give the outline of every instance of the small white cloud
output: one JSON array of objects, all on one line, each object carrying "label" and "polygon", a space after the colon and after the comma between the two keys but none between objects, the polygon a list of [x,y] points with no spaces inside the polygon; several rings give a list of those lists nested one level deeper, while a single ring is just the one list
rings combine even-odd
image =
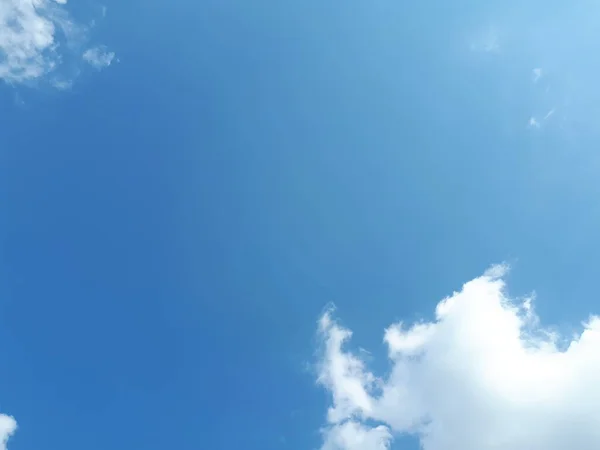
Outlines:
[{"label": "small white cloud", "polygon": [[0,414],[0,450],[6,450],[6,445],[10,437],[13,435],[17,428],[17,424],[16,420],[12,417],[4,414]]},{"label": "small white cloud", "polygon": [[507,296],[503,278],[506,268],[501,266],[465,284],[462,289],[438,303],[434,321],[409,326],[394,324],[383,332],[392,370],[384,377],[375,376],[357,355],[344,348],[352,333],[334,320],[330,310],[320,319],[319,333],[324,345],[319,367],[319,381],[331,395],[321,450],[389,450],[395,436],[406,434],[417,437],[423,450],[562,450],[566,448],[593,450],[600,448],[600,318],[593,317],[585,323],[583,332],[571,339],[567,346],[561,345],[557,334],[541,328],[533,310],[531,298],[516,302]]},{"label": "small white cloud", "polygon": [[97,70],[110,66],[115,57],[115,53],[108,51],[106,47],[102,46],[96,46],[98,47],[91,48],[87,50],[83,53],[83,59]]},{"label": "small white cloud", "polygon": [[73,86],[73,81],[69,80],[52,80],[51,83],[52,86],[59,90],[68,90],[72,88]]},{"label": "small white cloud", "polygon": [[528,122],[528,126],[531,128],[538,128],[540,127],[540,123],[539,122],[536,118],[532,116],[530,118]]},{"label": "small white cloud", "polygon": [[556,108],[552,108],[541,118],[543,119],[539,120],[534,116],[531,116],[528,121],[528,127],[531,128],[541,128],[544,122],[548,120],[555,114],[556,110]]},{"label": "small white cloud", "polygon": [[75,64],[72,57],[80,53],[80,47],[87,39],[88,30],[74,21],[66,9],[67,0],[0,0],[0,79],[10,84],[30,83],[45,79],[50,74],[63,73],[71,73]]},{"label": "small white cloud", "polygon": [[532,71],[532,79],[533,83],[537,83],[538,80],[542,77],[543,73],[542,69],[540,68],[534,68]]}]

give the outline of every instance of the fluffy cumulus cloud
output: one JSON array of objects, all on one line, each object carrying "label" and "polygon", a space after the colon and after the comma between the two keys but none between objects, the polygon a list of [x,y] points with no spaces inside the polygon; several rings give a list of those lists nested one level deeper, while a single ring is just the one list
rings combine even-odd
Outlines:
[{"label": "fluffy cumulus cloud", "polygon": [[[0,79],[11,84],[30,83],[45,79],[56,85],[63,85],[78,72],[77,64],[87,52],[81,52],[81,47],[86,45],[93,22],[89,25],[77,23],[69,14],[67,8],[67,0],[0,0]],[[104,63],[107,55],[113,55],[104,49]]]},{"label": "fluffy cumulus cloud", "polygon": [[412,324],[394,323],[383,333],[391,367],[386,377],[375,376],[357,355],[345,348],[352,332],[339,324],[328,311],[319,321],[319,333],[323,341],[318,380],[332,395],[325,428],[322,450],[384,450],[392,448],[394,437],[407,434],[416,437],[424,450],[563,450],[567,448],[594,450],[600,448],[600,318],[590,317],[581,334],[565,339],[540,326],[529,299],[514,300],[507,296],[504,279],[506,267],[494,267],[482,276],[467,283],[460,290],[437,304],[434,321]]}]

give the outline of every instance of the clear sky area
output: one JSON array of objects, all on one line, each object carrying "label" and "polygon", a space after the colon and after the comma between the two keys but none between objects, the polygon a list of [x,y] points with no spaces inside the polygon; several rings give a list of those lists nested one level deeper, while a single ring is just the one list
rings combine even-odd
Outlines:
[{"label": "clear sky area", "polygon": [[600,448],[600,296],[600,89],[600,4],[596,1],[464,1],[70,0],[0,0],[0,450],[555,450]]}]

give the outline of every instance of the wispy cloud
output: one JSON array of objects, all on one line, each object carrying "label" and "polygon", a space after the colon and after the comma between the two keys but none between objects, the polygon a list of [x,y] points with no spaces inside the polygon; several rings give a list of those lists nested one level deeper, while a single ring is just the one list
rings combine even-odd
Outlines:
[{"label": "wispy cloud", "polygon": [[[493,63],[487,66],[489,76],[496,79],[498,87],[509,94],[500,101],[527,107],[540,125],[540,129],[549,128],[550,122],[545,123],[543,118],[551,108],[557,108],[551,119],[555,137],[571,141],[584,133],[589,136],[598,134],[598,111],[600,103],[600,92],[597,81],[599,67],[595,58],[590,58],[600,50],[600,33],[595,19],[600,12],[600,2],[586,2],[581,8],[573,8],[567,3],[557,5],[549,14],[540,14],[536,8],[510,8],[501,13],[491,5],[483,6],[473,13],[477,24],[469,35],[468,46],[480,53],[493,52]],[[519,114],[506,119],[514,126],[523,127],[523,119]],[[487,64],[491,58],[482,58]],[[490,16],[494,21],[490,27]]]},{"label": "wispy cloud", "polygon": [[82,56],[85,61],[98,70],[106,67],[110,66],[113,61],[115,57],[115,53],[108,51],[105,46],[96,46],[98,47],[91,48],[85,51]]},{"label": "wispy cloud", "polygon": [[531,128],[538,128],[540,127],[540,123],[539,122],[536,118],[532,116],[530,118],[528,122],[528,126]]},{"label": "wispy cloud", "polygon": [[549,110],[544,117],[544,120],[548,120],[551,116],[553,116],[557,109],[553,108]]},{"label": "wispy cloud", "polygon": [[556,110],[556,108],[551,108],[542,118],[540,121],[536,116],[531,116],[528,121],[528,127],[531,128],[539,128],[555,114]]},{"label": "wispy cloud", "polygon": [[407,434],[417,437],[423,450],[560,450],[567,448],[594,450],[600,447],[600,416],[597,411],[600,398],[600,318],[593,317],[587,321],[581,334],[563,341],[554,333],[541,327],[532,307],[531,299],[517,301],[507,296],[503,278],[507,267],[498,266],[466,284],[462,289],[438,303],[434,321],[410,325],[395,323],[384,331],[391,369],[386,377],[377,377],[356,354],[344,348],[353,334],[337,322],[329,311],[319,321],[319,332],[324,348],[320,361],[318,382],[332,395],[327,415],[322,450],[388,450],[395,436]]},{"label": "wispy cloud", "polygon": [[0,79],[10,84],[30,83],[42,80],[52,81],[56,78],[62,78],[74,72],[73,68],[81,58],[80,47],[86,44],[89,37],[89,27],[76,22],[67,11],[67,0],[0,0]]}]

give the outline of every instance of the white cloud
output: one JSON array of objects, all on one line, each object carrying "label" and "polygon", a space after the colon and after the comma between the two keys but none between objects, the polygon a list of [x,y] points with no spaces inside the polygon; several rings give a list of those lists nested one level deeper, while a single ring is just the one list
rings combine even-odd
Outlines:
[{"label": "white cloud", "polygon": [[325,441],[322,447],[323,450],[337,450],[341,449],[350,450],[362,450],[366,449],[375,450],[387,450],[392,437],[388,428],[384,426],[368,427],[356,421],[349,420],[340,424],[336,424],[329,429],[325,436]]},{"label": "white cloud", "polygon": [[10,84],[29,83],[43,79],[48,75],[63,71],[70,72],[77,63],[79,48],[87,39],[88,30],[71,18],[66,9],[67,0],[0,0],[0,79]]},{"label": "white cloud", "polygon": [[528,122],[528,126],[531,128],[538,128],[540,127],[540,123],[539,122],[536,118],[532,116],[530,118]]},{"label": "white cloud", "polygon": [[464,284],[463,289],[438,303],[434,321],[407,326],[397,322],[384,331],[384,340],[387,345],[391,370],[386,377],[376,377],[355,354],[343,348],[352,333],[336,323],[328,312],[319,321],[319,332],[324,344],[318,380],[331,394],[332,402],[327,415],[322,450],[384,450],[390,448],[394,436],[408,433],[419,439],[423,450],[561,450],[567,448],[594,450],[600,447],[600,318],[592,317],[584,326],[583,332],[562,345],[557,335],[541,327],[531,305],[531,299],[516,301],[507,296],[503,279],[505,266],[496,266],[482,276]]},{"label": "white cloud", "polygon": [[544,117],[544,120],[548,120],[549,118],[553,116],[556,111],[556,109],[555,108],[551,108],[546,114]]},{"label": "white cloud", "polygon": [[17,423],[13,417],[2,414],[0,414],[0,450],[6,450],[6,445],[9,438],[13,435],[17,428]]},{"label": "white cloud", "polygon": [[540,68],[534,68],[532,71],[532,79],[533,83],[537,83],[538,80],[542,77],[543,73],[542,69]]},{"label": "white cloud", "polygon": [[555,114],[556,110],[556,108],[551,108],[543,117],[541,121],[536,118],[535,116],[531,116],[528,121],[528,127],[531,128],[540,128],[544,122],[548,120]]},{"label": "white cloud", "polygon": [[96,46],[98,47],[91,48],[87,50],[83,53],[83,59],[92,66],[98,70],[106,67],[110,66],[115,56],[115,53],[108,51],[106,47],[102,46]]}]

